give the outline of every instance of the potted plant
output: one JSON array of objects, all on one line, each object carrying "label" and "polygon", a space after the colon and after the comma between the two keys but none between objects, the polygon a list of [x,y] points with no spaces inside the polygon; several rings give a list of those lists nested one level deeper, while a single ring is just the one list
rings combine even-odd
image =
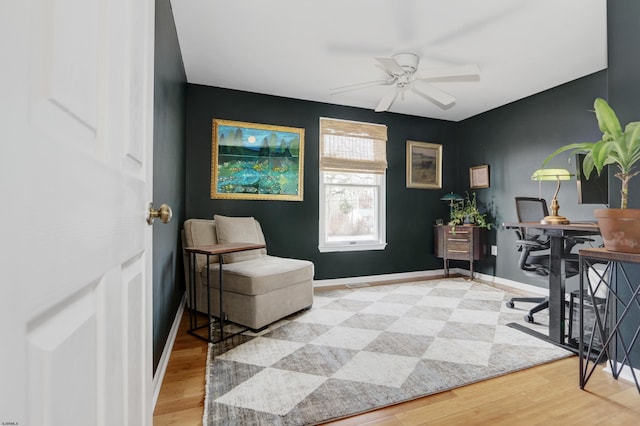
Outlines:
[{"label": "potted plant", "polygon": [[486,213],[482,213],[477,206],[476,197],[475,192],[471,197],[467,191],[466,198],[453,204],[453,207],[451,211],[451,225],[473,225],[489,229],[491,228],[491,223],[488,223],[486,219]]},{"label": "potted plant", "polygon": [[587,142],[568,144],[558,149],[546,158],[543,163],[542,168],[553,158],[564,151],[572,151],[570,155],[580,152],[586,153],[583,163],[583,174],[588,179],[595,170],[599,175],[606,165],[615,165],[618,169],[614,176],[622,181],[620,209],[596,209],[594,213],[599,225],[605,247],[609,250],[636,253],[640,253],[640,209],[627,209],[629,181],[640,173],[636,168],[637,164],[640,160],[640,122],[630,122],[625,126],[624,131],[615,112],[604,99],[597,98],[594,103],[595,112],[599,127],[602,133],[602,139],[596,142]]}]

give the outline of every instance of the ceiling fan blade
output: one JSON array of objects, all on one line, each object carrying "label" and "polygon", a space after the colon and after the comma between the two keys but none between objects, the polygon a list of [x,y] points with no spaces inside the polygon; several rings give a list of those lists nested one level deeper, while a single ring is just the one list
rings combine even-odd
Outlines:
[{"label": "ceiling fan blade", "polygon": [[464,65],[421,70],[419,80],[448,79],[452,79],[459,80],[463,78],[469,78],[478,77],[480,73],[479,65],[475,64]]},{"label": "ceiling fan blade", "polygon": [[375,58],[383,67],[389,74],[395,76],[399,75],[403,75],[407,72],[396,62],[396,60],[392,58]]},{"label": "ceiling fan blade", "polygon": [[456,100],[456,98],[449,94],[439,89],[434,86],[427,83],[422,83],[419,90],[415,87],[415,83],[411,90],[419,95],[427,98],[443,107],[447,107],[453,104]]},{"label": "ceiling fan blade", "polygon": [[393,89],[389,90],[381,100],[375,109],[375,112],[382,112],[387,111],[395,99],[398,93],[398,90],[395,86]]},{"label": "ceiling fan blade", "polygon": [[392,79],[378,80],[372,81],[343,86],[329,89],[332,93],[330,93],[331,95],[364,88],[370,87],[378,85],[386,85],[394,83],[395,78],[390,78]]}]

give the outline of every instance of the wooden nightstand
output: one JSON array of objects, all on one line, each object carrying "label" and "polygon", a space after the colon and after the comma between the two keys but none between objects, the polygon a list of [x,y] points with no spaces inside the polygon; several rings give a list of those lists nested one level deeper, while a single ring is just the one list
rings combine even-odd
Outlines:
[{"label": "wooden nightstand", "polygon": [[474,270],[474,260],[480,260],[486,257],[486,229],[476,226],[461,226],[435,225],[434,230],[435,239],[434,246],[434,252],[437,257],[443,258],[444,262],[445,277],[449,275],[449,260],[464,260],[470,263],[471,278],[473,278]]}]

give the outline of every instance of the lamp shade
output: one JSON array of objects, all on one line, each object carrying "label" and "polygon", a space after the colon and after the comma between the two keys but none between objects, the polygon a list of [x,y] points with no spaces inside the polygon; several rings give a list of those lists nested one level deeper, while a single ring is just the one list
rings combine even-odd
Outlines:
[{"label": "lamp shade", "polygon": [[570,180],[573,175],[568,170],[564,169],[539,169],[534,172],[531,178],[532,180],[543,181],[547,181],[566,180]]},{"label": "lamp shade", "polygon": [[440,200],[447,201],[457,201],[465,199],[460,195],[452,192],[448,194],[446,194],[440,198]]}]

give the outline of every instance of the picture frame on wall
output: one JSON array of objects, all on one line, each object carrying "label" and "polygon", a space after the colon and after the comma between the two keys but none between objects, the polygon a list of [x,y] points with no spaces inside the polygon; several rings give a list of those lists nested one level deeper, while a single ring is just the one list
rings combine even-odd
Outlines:
[{"label": "picture frame on wall", "polygon": [[442,189],[442,145],[431,143],[406,140],[406,188],[431,189]]},{"label": "picture frame on wall", "polygon": [[474,166],[469,168],[470,182],[470,189],[484,188],[488,188],[490,186],[489,173],[489,165],[480,165],[478,166]]},{"label": "picture frame on wall", "polygon": [[212,128],[212,167],[210,193],[212,199],[278,200],[285,201],[303,201],[304,143],[304,129],[291,127],[218,119],[213,119]]}]

